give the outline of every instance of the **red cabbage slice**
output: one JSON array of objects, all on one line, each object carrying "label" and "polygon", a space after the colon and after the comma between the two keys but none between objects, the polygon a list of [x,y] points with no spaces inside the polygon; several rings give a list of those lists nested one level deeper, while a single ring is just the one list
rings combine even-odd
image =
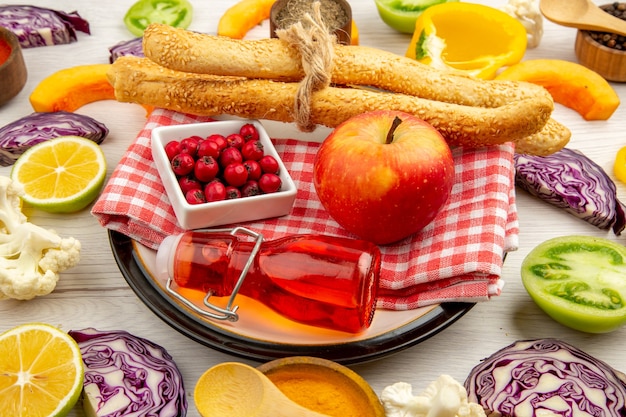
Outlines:
[{"label": "red cabbage slice", "polygon": [[602,168],[578,150],[566,148],[545,157],[519,154],[515,154],[516,185],[531,194],[601,229],[613,229],[614,234],[619,236],[626,226],[626,206],[617,198],[615,184]]},{"label": "red cabbage slice", "polygon": [[109,132],[108,128],[102,123],[88,116],[71,112],[59,111],[57,112],[39,112],[26,116],[0,128],[0,166],[12,165],[15,161],[25,150],[38,143],[61,136],[79,136],[87,138],[99,144],[103,142]]},{"label": "red cabbage slice", "polygon": [[129,40],[120,42],[116,44],[109,48],[110,57],[109,58],[109,62],[112,63],[119,57],[128,55],[132,56],[143,57],[144,55],[142,42],[144,37],[139,37]]},{"label": "red cabbage slice", "polygon": [[135,336],[125,331],[101,331],[91,328],[80,330],[70,330],[69,334],[79,345],[85,367],[83,402],[87,415],[114,417],[185,417],[188,408],[182,376],[171,356],[164,348],[146,339]]},{"label": "red cabbage slice", "polygon": [[22,48],[67,44],[77,40],[76,30],[90,34],[89,23],[75,11],[69,13],[41,7],[26,5],[0,5],[0,25],[16,34]]},{"label": "red cabbage slice", "polygon": [[468,401],[480,404],[488,414],[507,417],[543,417],[547,416],[578,417],[624,417],[626,413],[626,376],[602,361],[565,342],[555,339],[538,339],[518,341],[496,352],[484,360],[471,371],[464,384],[468,394]]}]

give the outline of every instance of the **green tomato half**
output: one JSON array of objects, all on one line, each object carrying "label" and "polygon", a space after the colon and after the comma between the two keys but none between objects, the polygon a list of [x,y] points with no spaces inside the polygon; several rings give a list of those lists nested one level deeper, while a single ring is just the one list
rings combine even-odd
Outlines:
[{"label": "green tomato half", "polygon": [[607,239],[587,236],[577,236],[573,235],[550,239],[538,245],[526,256],[521,266],[521,279],[528,293],[537,305],[557,322],[574,329],[589,333],[606,333],[616,330],[626,323],[626,247]]},{"label": "green tomato half", "polygon": [[186,29],[190,24],[192,20],[193,9],[191,4],[186,0],[139,0],[130,7],[124,17],[124,22],[129,31],[138,37],[141,37],[146,27],[152,23],[160,23],[179,28]]},{"label": "green tomato half", "polygon": [[412,34],[415,30],[416,21],[423,11],[434,5],[450,2],[456,2],[460,0],[375,0],[378,11],[381,18],[387,25],[400,32]]}]

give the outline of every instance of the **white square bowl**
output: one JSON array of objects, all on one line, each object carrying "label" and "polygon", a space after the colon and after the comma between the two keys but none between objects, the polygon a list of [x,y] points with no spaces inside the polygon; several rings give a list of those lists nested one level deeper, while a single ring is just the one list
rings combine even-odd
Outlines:
[{"label": "white square bowl", "polygon": [[[297,193],[296,186],[283,163],[262,124],[257,120],[227,120],[211,122],[157,127],[152,131],[151,142],[151,148],[154,161],[180,226],[185,229],[197,229],[244,222],[287,215],[291,210]],[[233,133],[237,133],[244,123],[252,123],[257,129],[266,154],[271,155],[277,160],[280,168],[279,176],[282,182],[281,188],[278,192],[227,200],[197,204],[191,204],[187,202],[182,192],[165,151],[165,145],[171,141],[183,139],[190,136],[206,137],[212,134],[220,134],[224,136]]]}]

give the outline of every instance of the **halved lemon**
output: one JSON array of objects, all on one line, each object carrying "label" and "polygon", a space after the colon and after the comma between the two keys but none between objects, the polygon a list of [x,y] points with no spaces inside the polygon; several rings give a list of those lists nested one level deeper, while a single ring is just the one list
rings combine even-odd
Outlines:
[{"label": "halved lemon", "polygon": [[36,144],[21,155],[15,163],[11,172],[11,179],[17,184],[23,187],[25,193],[21,198],[27,203],[34,207],[51,212],[67,213],[79,211],[92,202],[99,194],[106,176],[106,160],[102,150],[98,144],[88,139],[76,136],[64,136]]},{"label": "halved lemon", "polygon": [[83,387],[84,367],[80,350],[76,342],[65,332],[53,326],[42,323],[28,323],[16,327],[0,334],[0,415],[16,417],[61,417],[67,415],[77,402]]}]

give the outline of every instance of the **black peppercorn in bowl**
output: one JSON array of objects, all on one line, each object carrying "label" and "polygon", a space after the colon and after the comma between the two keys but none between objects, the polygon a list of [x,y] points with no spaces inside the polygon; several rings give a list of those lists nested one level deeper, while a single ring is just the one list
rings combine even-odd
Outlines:
[{"label": "black peppercorn in bowl", "polygon": [[[598,73],[607,80],[617,82],[626,82],[626,36],[619,35],[614,33],[602,32],[583,30],[578,30],[575,45],[575,52],[579,63]],[[616,2],[599,6],[603,10],[610,14],[623,20],[626,20],[626,3],[621,3]]]}]

